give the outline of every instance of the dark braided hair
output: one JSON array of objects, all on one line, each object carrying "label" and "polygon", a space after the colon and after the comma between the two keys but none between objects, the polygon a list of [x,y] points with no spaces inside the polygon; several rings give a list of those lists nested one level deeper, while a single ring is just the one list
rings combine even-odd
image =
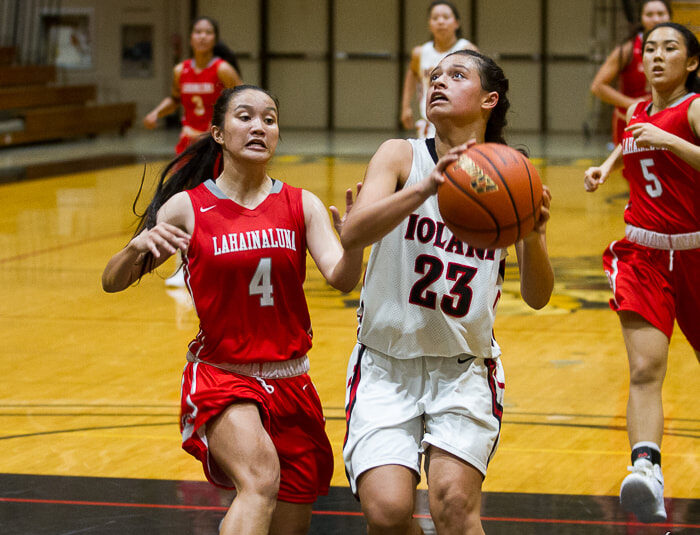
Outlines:
[{"label": "dark braided hair", "polygon": [[[179,192],[195,188],[207,180],[216,178],[223,169],[223,157],[221,145],[215,141],[211,133],[207,133],[169,163],[161,173],[154,195],[143,214],[137,214],[136,205],[142,192],[145,176],[145,168],[141,181],[140,187],[132,207],[133,212],[139,218],[134,238],[144,230],[153,228],[156,224],[158,211],[169,199]],[[267,90],[253,85],[240,85],[235,87],[223,89],[214,106],[211,124],[223,129],[226,113],[234,96],[246,90],[253,90],[262,92],[269,96],[273,101],[278,111],[279,103],[277,98]],[[139,278],[153,269],[154,259],[153,254],[148,252],[143,262]]]},{"label": "dark braided hair", "polygon": [[498,103],[491,111],[486,127],[485,138],[485,142],[491,142],[505,144],[504,130],[507,123],[506,114],[510,107],[510,103],[507,94],[509,87],[509,82],[500,66],[491,58],[473,50],[461,50],[449,54],[448,57],[452,55],[464,55],[471,58],[477,66],[481,82],[481,86],[484,91],[490,92],[494,91],[498,93]]},{"label": "dark braided hair", "polygon": [[698,58],[698,65],[695,70],[689,73],[685,82],[685,86],[688,92],[696,92],[700,93],[700,79],[698,75],[700,66],[700,44],[694,33],[685,26],[672,22],[665,22],[657,25],[651,30],[644,35],[643,45],[645,45],[650,34],[657,29],[663,27],[668,27],[674,29],[682,36],[685,43],[688,59],[694,57]]}]

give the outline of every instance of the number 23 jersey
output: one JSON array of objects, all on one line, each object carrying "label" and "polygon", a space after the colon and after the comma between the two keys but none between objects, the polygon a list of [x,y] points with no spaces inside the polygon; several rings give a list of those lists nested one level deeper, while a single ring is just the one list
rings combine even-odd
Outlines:
[{"label": "number 23 jersey", "polygon": [[242,207],[226,196],[211,179],[188,192],[194,209],[195,223],[185,262],[185,277],[200,323],[200,330],[188,349],[198,359],[213,363],[242,363],[279,361],[303,357],[311,347],[311,324],[303,289],[306,271],[306,245],[302,190],[275,180],[268,196],[259,206],[252,210]]},{"label": "number 23 jersey", "polygon": [[[700,231],[700,173],[669,150],[652,147],[645,148],[637,146],[631,132],[626,131],[622,139],[624,169],[623,173],[630,185],[630,198],[624,215],[625,223],[649,230],[666,234],[680,234]],[[688,123],[688,108],[700,95],[693,93],[686,95],[667,108],[648,116],[650,101],[642,102],[637,105],[628,124],[650,123],[697,146],[699,140]]]},{"label": "number 23 jersey", "polygon": [[[477,250],[455,238],[444,223],[438,209],[437,196],[433,194],[407,218],[372,247],[365,275],[358,315],[359,324],[358,341],[375,350],[396,358],[414,358],[422,356],[436,356],[449,357],[466,354],[482,358],[493,358],[500,355],[500,349],[492,334],[497,303],[501,294],[505,250]],[[433,137],[425,140],[409,139],[413,150],[411,171],[404,187],[420,182],[432,171],[437,160]]]}]

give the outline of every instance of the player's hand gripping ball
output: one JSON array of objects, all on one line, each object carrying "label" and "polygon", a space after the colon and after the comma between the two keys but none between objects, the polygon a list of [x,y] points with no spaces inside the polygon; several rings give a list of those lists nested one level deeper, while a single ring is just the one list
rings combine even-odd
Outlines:
[{"label": "player's hand gripping ball", "polygon": [[539,174],[527,157],[520,152],[503,144],[485,143],[472,146],[463,152],[458,159],[444,170],[445,182],[438,187],[438,199],[439,209],[446,225],[458,239],[476,248],[489,249],[508,247],[521,239],[533,230],[540,213],[543,190]]}]

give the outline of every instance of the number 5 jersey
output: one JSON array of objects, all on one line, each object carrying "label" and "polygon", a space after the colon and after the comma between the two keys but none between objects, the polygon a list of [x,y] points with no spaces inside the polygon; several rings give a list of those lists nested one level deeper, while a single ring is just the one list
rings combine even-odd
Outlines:
[{"label": "number 5 jersey", "polygon": [[305,222],[302,201],[302,191],[274,179],[272,188],[266,199],[253,210],[244,208],[226,196],[211,179],[188,192],[193,206],[195,223],[184,265],[186,282],[191,294],[200,323],[200,331],[188,347],[195,359],[215,364],[281,361],[305,356],[311,346],[311,324],[303,289],[306,271],[306,253]]},{"label": "number 5 jersey", "polygon": [[[630,185],[630,199],[625,211],[624,219],[627,224],[644,229],[665,234],[680,234],[700,231],[700,173],[679,157],[666,149],[650,147],[637,147],[632,132],[626,131],[622,139],[624,169],[623,173]],[[688,121],[688,109],[691,103],[700,96],[690,92],[669,107],[650,115],[651,101],[643,102],[637,105],[628,124],[649,123],[656,126],[693,144],[698,145],[698,138],[692,130]]]}]

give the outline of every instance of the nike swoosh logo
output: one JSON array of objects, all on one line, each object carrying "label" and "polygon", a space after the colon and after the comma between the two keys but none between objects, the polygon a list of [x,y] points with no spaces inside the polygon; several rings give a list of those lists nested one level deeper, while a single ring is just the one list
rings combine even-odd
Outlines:
[{"label": "nike swoosh logo", "polygon": [[468,358],[461,359],[463,358],[458,358],[457,361],[460,364],[462,364],[474,359],[476,357],[468,357]]},{"label": "nike swoosh logo", "polygon": [[216,207],[216,205],[213,205],[206,208],[202,207],[200,207],[200,212],[206,212]]}]

